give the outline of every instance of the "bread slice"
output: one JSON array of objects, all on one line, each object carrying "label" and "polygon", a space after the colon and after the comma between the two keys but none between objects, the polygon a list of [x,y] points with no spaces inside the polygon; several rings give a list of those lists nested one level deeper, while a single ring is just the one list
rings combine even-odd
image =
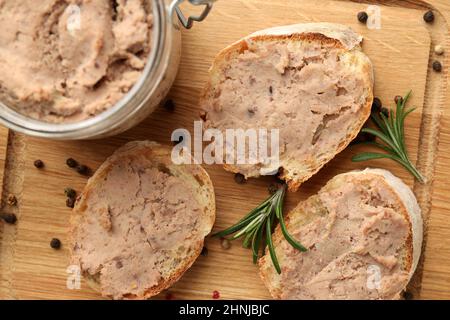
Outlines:
[{"label": "bread slice", "polygon": [[290,190],[294,191],[348,145],[356,136],[369,116],[373,97],[373,69],[370,60],[362,51],[360,44],[362,38],[347,26],[327,23],[311,23],[279,27],[260,31],[240,40],[221,51],[217,56],[210,70],[209,79],[204,89],[200,102],[206,129],[213,128],[223,132],[227,129],[279,129],[280,160],[278,164],[263,158],[255,163],[239,164],[225,162],[224,168],[229,171],[242,174],[247,178],[275,172],[281,167],[281,177],[288,183]]},{"label": "bread slice", "polygon": [[210,232],[215,220],[215,197],[212,183],[206,171],[200,165],[174,165],[171,159],[171,149],[152,142],[143,141],[127,143],[104,162],[89,181],[76,203],[71,219],[71,263],[79,265],[89,285],[106,297],[117,299],[147,299],[159,293],[179,280],[186,270],[190,268],[203,249],[204,239]]},{"label": "bread slice", "polygon": [[398,299],[411,278],[418,264],[422,245],[423,227],[421,212],[415,197],[409,187],[388,171],[379,169],[368,169],[338,175],[329,181],[318,193],[298,205],[286,218],[287,229],[299,241],[309,249],[305,254],[296,250],[286,242],[278,226],[273,236],[276,253],[282,269],[281,275],[276,272],[268,253],[259,260],[261,277],[274,298],[281,299]]}]

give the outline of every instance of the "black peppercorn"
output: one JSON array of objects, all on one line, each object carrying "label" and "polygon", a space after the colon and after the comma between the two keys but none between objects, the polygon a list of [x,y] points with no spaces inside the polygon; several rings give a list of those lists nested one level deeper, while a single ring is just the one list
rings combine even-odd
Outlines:
[{"label": "black peppercorn", "polygon": [[39,169],[43,168],[44,166],[44,164],[42,160],[38,160],[34,161],[34,166]]},{"label": "black peppercorn", "polygon": [[380,99],[376,97],[375,97],[373,101],[371,111],[374,113],[379,113],[381,111],[382,107],[382,103]]},{"label": "black peppercorn", "polygon": [[403,294],[404,299],[407,300],[412,300],[414,298],[412,293],[409,291],[405,291]]},{"label": "black peppercorn", "polygon": [[65,195],[69,198],[75,199],[77,194],[75,190],[71,188],[66,188],[64,191]]},{"label": "black peppercorn", "polygon": [[368,19],[368,14],[365,12],[359,12],[357,16],[359,22],[364,23],[366,23]]},{"label": "black peppercorn", "polygon": [[434,21],[435,17],[433,11],[430,10],[426,12],[423,17],[424,21],[428,23],[432,23]]},{"label": "black peppercorn", "polygon": [[376,136],[366,132],[359,132],[357,136],[351,143],[351,145],[354,145],[362,143],[371,142],[375,141],[376,140]]},{"label": "black peppercorn", "polygon": [[176,111],[175,110],[175,104],[173,100],[170,99],[165,102],[164,107],[167,111],[172,112]]},{"label": "black peppercorn", "polygon": [[66,206],[69,208],[74,208],[75,204],[75,201],[77,201],[73,198],[67,198],[66,201]]},{"label": "black peppercorn", "polygon": [[60,249],[61,247],[61,241],[59,239],[55,238],[53,238],[50,243],[51,248],[56,249]]},{"label": "black peppercorn", "polygon": [[66,163],[68,167],[73,168],[77,167],[78,163],[75,159],[71,158],[70,158],[66,160]]},{"label": "black peppercorn", "polygon": [[239,173],[236,173],[234,177],[234,179],[237,184],[241,184],[245,183],[245,176]]},{"label": "black peppercorn", "polygon": [[202,252],[201,250],[201,255],[206,257],[208,255],[208,251],[207,247],[203,247]]},{"label": "black peppercorn", "polygon": [[403,101],[403,97],[402,97],[398,95],[394,98],[394,100],[396,104],[404,102]]},{"label": "black peppercorn", "polygon": [[364,138],[366,142],[374,142],[376,140],[376,136],[370,133],[366,132],[362,133],[364,134]]},{"label": "black peppercorn", "polygon": [[17,216],[14,214],[0,214],[0,218],[4,220],[6,223],[11,224],[15,224],[17,221]]},{"label": "black peppercorn", "polygon": [[88,175],[90,170],[89,169],[86,165],[78,165],[76,168],[76,170],[79,174],[84,175]]},{"label": "black peppercorn", "polygon": [[434,61],[432,66],[434,71],[439,72],[443,71],[442,70],[442,64],[438,61]]},{"label": "black peppercorn", "polygon": [[271,183],[268,187],[268,192],[272,195],[276,193],[279,189],[280,187],[279,183]]}]

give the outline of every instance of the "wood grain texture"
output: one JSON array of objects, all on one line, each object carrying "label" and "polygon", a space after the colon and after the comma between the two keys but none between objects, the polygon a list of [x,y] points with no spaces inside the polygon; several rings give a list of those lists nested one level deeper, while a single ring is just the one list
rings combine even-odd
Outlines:
[{"label": "wood grain texture", "polygon": [[[6,161],[7,152],[8,136],[8,131],[5,127],[0,127],[0,181],[3,181],[4,174]],[[1,199],[3,188],[1,188],[0,191],[0,199]]]},{"label": "wood grain texture", "polygon": [[[130,140],[150,139],[169,145],[172,130],[183,127],[192,130],[194,120],[198,119],[198,97],[207,77],[207,71],[216,53],[229,44],[254,31],[272,26],[302,22],[325,21],[348,24],[365,37],[363,49],[373,61],[376,75],[375,92],[386,105],[393,106],[393,96],[413,90],[411,105],[419,107],[407,121],[407,145],[413,159],[418,158],[420,167],[431,181],[425,186],[415,186],[409,174],[396,164],[386,161],[374,161],[363,164],[350,163],[351,156],[364,148],[359,146],[348,148],[303,186],[298,193],[288,195],[286,209],[292,208],[299,201],[316,192],[334,175],[369,165],[388,169],[414,187],[426,213],[430,213],[428,239],[423,270],[415,281],[414,292],[422,298],[450,298],[450,222],[448,215],[450,196],[446,190],[450,174],[446,166],[450,164],[450,112],[445,102],[447,70],[442,74],[435,74],[430,70],[431,46],[438,41],[444,41],[448,49],[448,32],[445,19],[450,19],[450,7],[445,0],[432,1],[443,15],[438,15],[436,23],[432,26],[425,25],[422,20],[425,4],[421,1],[389,1],[387,6],[382,5],[382,30],[370,30],[356,21],[356,14],[367,7],[366,3],[324,0],[318,6],[315,0],[281,0],[222,0],[217,3],[206,21],[183,33],[183,55],[179,74],[170,95],[177,107],[174,114],[160,108],[141,125],[120,136],[100,141],[54,142],[14,135],[8,151],[11,162],[1,157],[5,148],[0,140],[0,167],[6,162],[6,173],[2,190],[17,193],[20,201],[16,210],[20,220],[16,227],[0,226],[0,298],[35,299],[95,299],[100,297],[82,282],[82,290],[68,290],[66,286],[67,272],[67,235],[70,210],[65,207],[64,188],[69,186],[81,191],[87,179],[65,166],[65,159],[73,157],[95,169],[119,146]],[[218,239],[207,239],[208,257],[201,256],[179,283],[169,290],[176,299],[210,299],[214,290],[219,290],[223,299],[271,298],[257,275],[257,269],[251,262],[251,254],[236,241],[230,250],[223,250]],[[217,193],[217,220],[215,231],[229,226],[266,197],[271,178],[254,179],[243,185],[234,184],[233,176],[218,166],[207,166]],[[64,247],[59,251],[52,250],[48,244],[53,237],[61,238]],[[47,164],[43,170],[35,169],[32,162],[40,158]],[[443,124],[438,158],[435,152],[439,127]],[[433,200],[430,192],[434,169],[436,173]],[[0,130],[0,139],[7,140],[7,130]]]},{"label": "wood grain texture", "polygon": [[[422,284],[421,297],[428,299],[450,299],[450,221],[449,217],[450,213],[450,200],[448,188],[450,179],[450,103],[447,101],[450,96],[450,88],[448,87],[449,75],[447,66],[444,72],[444,77],[440,80],[445,88],[443,94],[439,95],[440,101],[435,103],[443,106],[438,115],[442,118],[439,126],[440,130],[438,150],[436,154],[436,166],[434,176],[432,203],[432,213],[428,222],[428,231],[426,253],[424,260]],[[442,60],[443,64],[448,66],[450,62],[448,55],[450,44],[450,36],[448,27],[450,26],[450,3],[447,1],[428,1],[433,5],[431,6],[439,12],[437,23],[446,23],[447,28],[441,36],[441,43],[445,45],[447,54],[443,57],[439,57],[433,56],[434,59]],[[434,29],[432,34],[441,32]],[[431,27],[436,29],[436,25]]]}]

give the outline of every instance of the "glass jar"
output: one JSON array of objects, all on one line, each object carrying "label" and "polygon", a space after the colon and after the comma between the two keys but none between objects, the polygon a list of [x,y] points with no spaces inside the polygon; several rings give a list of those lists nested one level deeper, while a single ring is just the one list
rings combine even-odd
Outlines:
[{"label": "glass jar", "polygon": [[153,11],[154,19],[152,43],[152,50],[142,75],[138,81],[122,99],[106,111],[91,118],[79,122],[55,124],[33,119],[17,112],[0,101],[0,123],[15,131],[33,136],[61,140],[73,140],[101,138],[118,134],[136,125],[150,115],[157,107],[168,93],[175,79],[179,65],[181,53],[181,33],[179,20],[184,27],[189,29],[195,21],[202,21],[209,13],[215,0],[188,0],[192,5],[204,6],[204,12],[199,16],[186,18],[178,6],[186,0],[153,0]]}]

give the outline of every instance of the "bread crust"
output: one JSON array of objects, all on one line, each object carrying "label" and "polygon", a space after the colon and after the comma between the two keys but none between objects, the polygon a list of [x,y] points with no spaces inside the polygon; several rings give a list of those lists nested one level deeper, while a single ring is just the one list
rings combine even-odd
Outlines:
[{"label": "bread crust", "polygon": [[[70,233],[71,244],[70,252],[73,257],[73,249],[76,242],[75,234],[82,221],[84,216],[88,214],[86,204],[89,193],[96,188],[96,186],[107,174],[113,165],[122,161],[139,155],[143,155],[164,166],[173,172],[176,171],[195,178],[201,188],[203,193],[204,207],[201,230],[204,236],[199,241],[191,244],[191,254],[171,272],[169,277],[160,281],[157,285],[147,289],[143,295],[125,294],[124,299],[137,300],[147,299],[156,295],[168,288],[178,281],[186,271],[190,268],[202,251],[204,244],[204,239],[211,231],[215,221],[215,196],[213,184],[207,172],[199,165],[174,165],[171,160],[171,149],[154,142],[146,141],[131,142],[120,148],[99,167],[94,176],[90,178],[84,190],[77,201],[70,220]],[[88,285],[98,292],[103,294],[100,286],[98,274],[92,275],[82,269],[82,273]]]},{"label": "bread crust", "polygon": [[[323,158],[301,164],[301,167],[308,168],[302,171],[300,175],[294,175],[282,160],[280,164],[280,178],[286,181],[290,191],[297,191],[301,185],[315,174],[327,163],[346,148],[356,137],[366,122],[370,115],[374,96],[373,91],[374,75],[372,63],[369,59],[362,51],[360,45],[362,37],[354,32],[351,28],[339,24],[325,23],[308,23],[277,27],[263,30],[254,33],[230,45],[218,53],[209,71],[210,77],[203,90],[200,99],[200,106],[208,104],[206,102],[213,91],[218,75],[234,54],[241,53],[248,49],[248,41],[261,42],[278,40],[303,41],[319,42],[323,44],[327,44],[333,48],[339,48],[350,53],[357,55],[361,63],[361,72],[367,92],[364,105],[361,108],[360,116],[354,121],[352,129],[350,127],[345,139],[341,141],[337,149],[330,153],[326,154]],[[232,164],[223,164],[225,170],[235,173],[240,173],[240,167]],[[256,177],[260,175],[257,169],[251,175],[246,177]]]},{"label": "bread crust", "polygon": [[[367,177],[373,176],[375,179],[381,176],[385,188],[389,188],[398,198],[398,203],[401,208],[400,212],[409,224],[409,233],[406,239],[404,246],[405,253],[402,268],[408,271],[408,282],[410,281],[417,267],[421,253],[423,237],[423,222],[421,210],[413,193],[409,187],[401,180],[388,171],[383,169],[374,169],[368,168],[364,170],[358,170],[338,175],[331,179],[323,189],[327,188],[329,184],[348,175],[363,175]],[[271,264],[271,259],[267,250],[265,256],[259,259],[258,264],[260,268],[260,276],[266,286],[274,299],[281,299],[282,293],[282,284],[276,285],[272,279],[278,277],[275,270]],[[283,236],[279,224],[275,230],[273,236],[274,243],[282,242]],[[289,229],[290,221],[293,215],[299,214],[296,207],[285,217],[287,229]],[[400,299],[400,291],[396,297]]]}]

